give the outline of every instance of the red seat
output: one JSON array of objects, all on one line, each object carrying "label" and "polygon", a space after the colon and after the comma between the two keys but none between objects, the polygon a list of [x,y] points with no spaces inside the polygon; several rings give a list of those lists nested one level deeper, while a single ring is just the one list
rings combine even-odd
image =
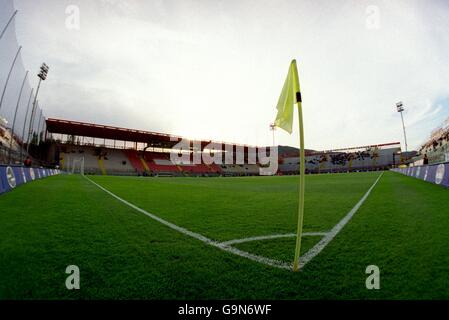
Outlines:
[{"label": "red seat", "polygon": [[125,150],[124,152],[128,158],[131,164],[139,173],[143,173],[145,170],[139,156],[137,151],[128,149],[129,150]]}]

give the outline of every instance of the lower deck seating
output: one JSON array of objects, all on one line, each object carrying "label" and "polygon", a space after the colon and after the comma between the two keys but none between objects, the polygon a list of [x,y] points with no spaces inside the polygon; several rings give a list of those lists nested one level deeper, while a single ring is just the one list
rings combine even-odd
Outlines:
[{"label": "lower deck seating", "polygon": [[140,175],[144,173],[145,171],[142,161],[137,151],[132,149],[126,149],[128,150],[124,150],[124,153],[136,172]]},{"label": "lower deck seating", "polygon": [[132,175],[176,176],[217,176],[222,174],[239,176],[259,174],[259,166],[254,164],[225,165],[209,164],[176,164],[170,160],[170,154],[159,152],[145,152],[142,158],[142,151],[131,149],[122,150],[102,147],[74,145],[60,145],[60,165],[63,170],[72,171],[73,163],[84,158],[84,173],[89,174]]},{"label": "lower deck seating", "polygon": [[107,174],[116,175],[125,175],[136,174],[136,171],[130,161],[122,151],[123,150],[110,149],[106,149],[101,157],[102,157],[104,168]]},{"label": "lower deck seating", "polygon": [[[378,168],[386,168],[398,162],[400,160],[395,154],[401,149],[393,147],[386,149],[381,149],[373,148],[355,152],[330,152],[306,156],[305,163],[306,171],[318,173],[319,172],[335,172],[358,171],[363,171],[372,170]],[[284,174],[299,173],[299,157],[286,157],[281,159],[279,166],[279,171]]]},{"label": "lower deck seating", "polygon": [[151,172],[157,174],[162,173],[166,173],[177,174],[181,172],[180,168],[171,162],[167,154],[163,153],[146,152],[144,156],[146,162]]},{"label": "lower deck seating", "polygon": [[210,169],[212,173],[218,174],[222,173],[221,167],[219,165],[215,164],[211,164],[207,166],[210,168]]},{"label": "lower deck seating", "polygon": [[[102,148],[91,146],[64,145],[60,147],[60,165],[62,169],[71,172],[75,163],[80,160],[84,160],[84,174],[98,174],[121,175],[135,175],[137,173],[131,162],[121,150]],[[75,169],[78,171],[79,167]]]},{"label": "lower deck seating", "polygon": [[205,164],[194,164],[190,165],[181,165],[179,166],[183,172],[189,173],[192,174],[212,174],[217,173],[217,172]]},{"label": "lower deck seating", "polygon": [[221,167],[222,172],[226,175],[245,175],[246,171],[245,173],[244,165],[240,164],[241,165],[235,164],[222,164]]}]

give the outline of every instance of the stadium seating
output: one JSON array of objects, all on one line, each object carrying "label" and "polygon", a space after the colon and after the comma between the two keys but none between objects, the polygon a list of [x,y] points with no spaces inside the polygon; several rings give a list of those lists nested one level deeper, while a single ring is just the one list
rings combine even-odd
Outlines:
[{"label": "stadium seating", "polygon": [[104,169],[107,174],[116,175],[124,175],[135,174],[136,170],[133,166],[130,161],[122,151],[123,150],[111,149],[105,149],[101,159],[103,163]]},{"label": "stadium seating", "polygon": [[[131,149],[124,150],[100,147],[75,145],[61,145],[60,164],[62,169],[70,171],[75,160],[84,158],[84,169],[87,174],[136,175],[175,176],[215,176],[219,175],[232,176],[240,176],[259,175],[260,169],[259,164],[224,164],[220,165],[214,164],[207,165],[203,163],[197,164],[175,164],[170,159],[170,153],[147,151],[142,159],[141,152]],[[387,148],[372,147],[354,151],[350,150],[346,151],[310,152],[306,157],[306,172],[315,173],[359,171],[377,170],[391,167],[394,163],[399,164],[399,157],[396,153],[401,149],[395,146]],[[289,154],[288,157],[280,157],[278,173],[283,174],[297,174],[299,170],[299,157]],[[448,145],[446,142],[440,150],[447,150]],[[427,152],[432,155],[431,151]]]},{"label": "stadium seating", "polygon": [[259,173],[259,166],[256,164],[245,164],[243,167],[244,170],[246,175],[258,175]]},{"label": "stadium seating", "polygon": [[206,166],[210,167],[209,168],[211,172],[211,173],[216,174],[221,174],[222,172],[221,167],[219,165],[215,164],[211,164]]},{"label": "stadium seating", "polygon": [[279,165],[279,171],[280,171],[285,174],[292,173],[298,173],[299,171],[299,157],[286,157],[285,159],[284,157]]},{"label": "stadium seating", "polygon": [[[313,152],[306,156],[305,161],[307,172],[314,173],[360,171],[383,169],[388,168],[400,160],[396,154],[401,148],[392,146],[384,149],[375,147],[367,147],[357,151],[350,150],[346,151]],[[282,157],[279,166],[279,171],[283,174],[296,174],[299,170],[299,157],[292,157],[290,154],[289,157]]]},{"label": "stadium seating", "polygon": [[[201,175],[214,176],[219,175],[221,171],[218,165],[214,164],[196,163],[194,163],[193,154],[190,154],[190,163],[188,164],[180,164],[178,165],[179,167],[185,175],[194,175],[196,176]],[[202,156],[198,158],[202,159]]]},{"label": "stadium seating", "polygon": [[[141,151],[137,151],[133,149],[128,149],[124,150],[100,147],[64,144],[59,146],[60,150],[60,165],[63,170],[71,171],[74,161],[84,158],[84,170],[86,174],[134,175],[178,176],[185,175],[204,176],[202,175],[215,176],[221,174],[221,168],[216,164],[207,165],[203,163],[199,164],[176,164],[171,161],[169,153],[155,152],[145,152],[143,160],[141,157]],[[243,173],[256,174],[256,168],[249,165],[245,169],[233,170],[233,172]]]},{"label": "stadium seating", "polygon": [[137,151],[132,149],[126,149],[128,150],[124,150],[124,153],[127,157],[130,163],[133,167],[136,172],[140,175],[141,175],[146,171],[144,167],[141,159]]},{"label": "stadium seating", "polygon": [[80,159],[84,159],[84,172],[87,174],[99,174],[122,175],[133,175],[137,173],[130,161],[121,150],[102,148],[90,146],[66,145],[61,147],[60,158],[60,165],[63,170],[71,171],[74,162]]},{"label": "stadium seating", "polygon": [[234,175],[241,176],[245,175],[246,171],[245,173],[244,165],[230,164],[223,164],[219,167],[221,167],[221,171],[222,171],[224,175]]},{"label": "stadium seating", "polygon": [[[4,127],[0,120],[0,163],[9,163],[9,160],[11,160],[11,163],[17,164],[21,164],[20,154],[22,147],[17,141],[15,136],[13,137],[9,128]],[[26,154],[26,150],[22,150],[22,154]]]},{"label": "stadium seating", "polygon": [[61,148],[60,159],[60,164],[62,169],[71,172],[74,162],[80,159],[84,159],[84,172],[87,174],[101,174],[98,162],[98,158],[95,154],[94,147],[84,146],[69,145],[65,145]]},{"label": "stadium seating", "polygon": [[[434,164],[449,161],[449,127],[441,129],[435,134],[424,144],[422,146],[419,151],[420,156],[422,159],[425,155],[428,160],[428,164]],[[449,119],[445,121],[449,121]]]},{"label": "stadium seating", "polygon": [[149,169],[152,174],[159,175],[180,175],[181,170],[178,166],[171,162],[169,158],[169,154],[165,153],[151,152],[145,152],[144,158]]},{"label": "stadium seating", "polygon": [[208,173],[211,170],[204,164],[200,164],[194,165],[196,164],[187,165],[183,164],[185,165],[179,165],[180,168],[183,172],[193,174],[199,175]]}]

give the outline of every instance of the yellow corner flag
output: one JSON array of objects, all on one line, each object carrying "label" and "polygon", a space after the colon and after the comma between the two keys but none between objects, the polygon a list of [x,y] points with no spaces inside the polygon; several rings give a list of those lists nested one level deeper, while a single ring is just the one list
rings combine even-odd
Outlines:
[{"label": "yellow corner flag", "polygon": [[275,122],[275,125],[292,134],[293,117],[294,111],[293,107],[296,102],[298,108],[300,145],[300,166],[299,171],[300,175],[299,196],[298,218],[296,242],[294,263],[293,266],[293,271],[298,271],[299,267],[299,262],[301,243],[304,209],[305,168],[304,139],[302,109],[302,103],[296,60],[292,60],[289,69],[288,74],[281,93],[277,106],[278,111]]},{"label": "yellow corner flag", "polygon": [[299,84],[297,68],[296,64],[296,60],[292,60],[289,69],[288,74],[283,87],[277,106],[278,113],[274,124],[279,127],[291,134],[292,133],[293,115],[293,105],[298,102],[298,107],[301,108],[301,103],[300,88]]}]

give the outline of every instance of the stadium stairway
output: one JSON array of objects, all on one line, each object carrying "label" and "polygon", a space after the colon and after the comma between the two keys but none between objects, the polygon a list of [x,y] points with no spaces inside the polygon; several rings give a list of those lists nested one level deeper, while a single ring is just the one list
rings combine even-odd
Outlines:
[{"label": "stadium stairway", "polygon": [[64,161],[65,159],[64,155],[66,155],[62,152],[60,152],[59,159],[59,164],[61,169],[66,169],[64,165]]},{"label": "stadium stairway", "polygon": [[151,171],[146,162],[142,157],[139,157],[140,160],[145,171],[149,173],[151,173]]},{"label": "stadium stairway", "polygon": [[107,175],[106,169],[105,168],[103,159],[100,156],[98,159],[98,164],[101,171],[102,175]]}]

